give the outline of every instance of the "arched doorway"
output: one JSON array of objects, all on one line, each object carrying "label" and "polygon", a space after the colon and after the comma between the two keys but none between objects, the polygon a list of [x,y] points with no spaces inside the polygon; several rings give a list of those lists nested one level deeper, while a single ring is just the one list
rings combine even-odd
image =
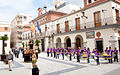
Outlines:
[{"label": "arched doorway", "polygon": [[57,38],[56,42],[57,40],[56,47],[57,48],[61,48],[61,40],[62,39],[58,38]]},{"label": "arched doorway", "polygon": [[64,39],[65,44],[65,48],[71,47],[71,41],[70,37],[66,36],[68,37],[65,37],[65,41]]},{"label": "arched doorway", "polygon": [[71,47],[71,41],[69,37],[66,41],[67,48],[70,47]]},{"label": "arched doorway", "polygon": [[80,38],[77,37],[76,40],[76,48],[81,47],[81,42]]},{"label": "arched doorway", "polygon": [[77,35],[75,38],[75,46],[76,48],[81,47],[83,50],[84,46],[83,43],[83,39],[81,35]]}]

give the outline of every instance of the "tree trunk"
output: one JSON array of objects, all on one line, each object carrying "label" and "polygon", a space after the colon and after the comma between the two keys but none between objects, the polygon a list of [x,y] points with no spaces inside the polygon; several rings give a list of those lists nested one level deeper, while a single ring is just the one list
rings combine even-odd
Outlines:
[{"label": "tree trunk", "polygon": [[2,54],[5,55],[5,51],[4,44],[5,41],[3,39],[3,47],[2,51],[3,49]]}]

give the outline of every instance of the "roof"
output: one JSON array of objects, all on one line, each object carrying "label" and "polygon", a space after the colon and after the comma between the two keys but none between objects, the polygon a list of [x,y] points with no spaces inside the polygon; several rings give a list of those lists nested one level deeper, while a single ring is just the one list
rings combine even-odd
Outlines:
[{"label": "roof", "polygon": [[47,15],[51,13],[62,14],[67,14],[56,10],[49,10],[49,11],[43,14],[32,20],[32,21],[42,18],[42,17]]},{"label": "roof", "polygon": [[56,10],[57,10],[67,5],[68,4],[70,4],[65,2],[64,3],[60,5],[57,7],[56,6]]}]

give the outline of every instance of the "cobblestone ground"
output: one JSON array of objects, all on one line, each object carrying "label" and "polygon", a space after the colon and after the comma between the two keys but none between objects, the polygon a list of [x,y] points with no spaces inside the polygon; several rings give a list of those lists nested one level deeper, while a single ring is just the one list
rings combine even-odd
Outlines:
[{"label": "cobblestone ground", "polygon": [[[76,62],[76,59],[72,59],[72,61],[68,61],[70,60],[66,57],[65,56],[65,61],[64,59],[63,61],[61,56],[60,59],[56,59],[52,57],[48,57],[47,58],[46,53],[41,53],[40,55],[39,53],[39,58],[37,63],[40,70],[40,75],[120,75],[120,62],[111,64],[108,64],[108,61],[101,58],[100,61],[101,63],[98,67],[96,64],[95,60],[91,59],[90,60],[90,65],[89,63],[88,65],[86,60],[81,60],[81,62],[79,63]],[[2,62],[0,62],[0,75],[32,75],[32,64],[30,63],[24,63],[23,59],[20,54],[20,57],[18,58],[14,58],[13,65],[13,69],[12,71],[8,71],[8,65],[7,65]]]}]

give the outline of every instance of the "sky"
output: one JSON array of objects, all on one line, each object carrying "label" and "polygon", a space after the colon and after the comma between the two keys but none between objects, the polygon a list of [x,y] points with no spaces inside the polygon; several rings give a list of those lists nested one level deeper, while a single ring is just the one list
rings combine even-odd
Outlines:
[{"label": "sky", "polygon": [[[37,10],[40,6],[42,9],[45,5],[49,8],[47,9],[51,9],[53,6],[53,1],[55,0],[0,0],[0,21],[5,22],[9,22],[10,23],[18,13],[22,13],[29,14],[34,16],[34,19],[36,17],[38,12]],[[83,1],[85,0],[64,0],[64,2],[66,2],[78,5],[78,6],[83,7]]]}]

